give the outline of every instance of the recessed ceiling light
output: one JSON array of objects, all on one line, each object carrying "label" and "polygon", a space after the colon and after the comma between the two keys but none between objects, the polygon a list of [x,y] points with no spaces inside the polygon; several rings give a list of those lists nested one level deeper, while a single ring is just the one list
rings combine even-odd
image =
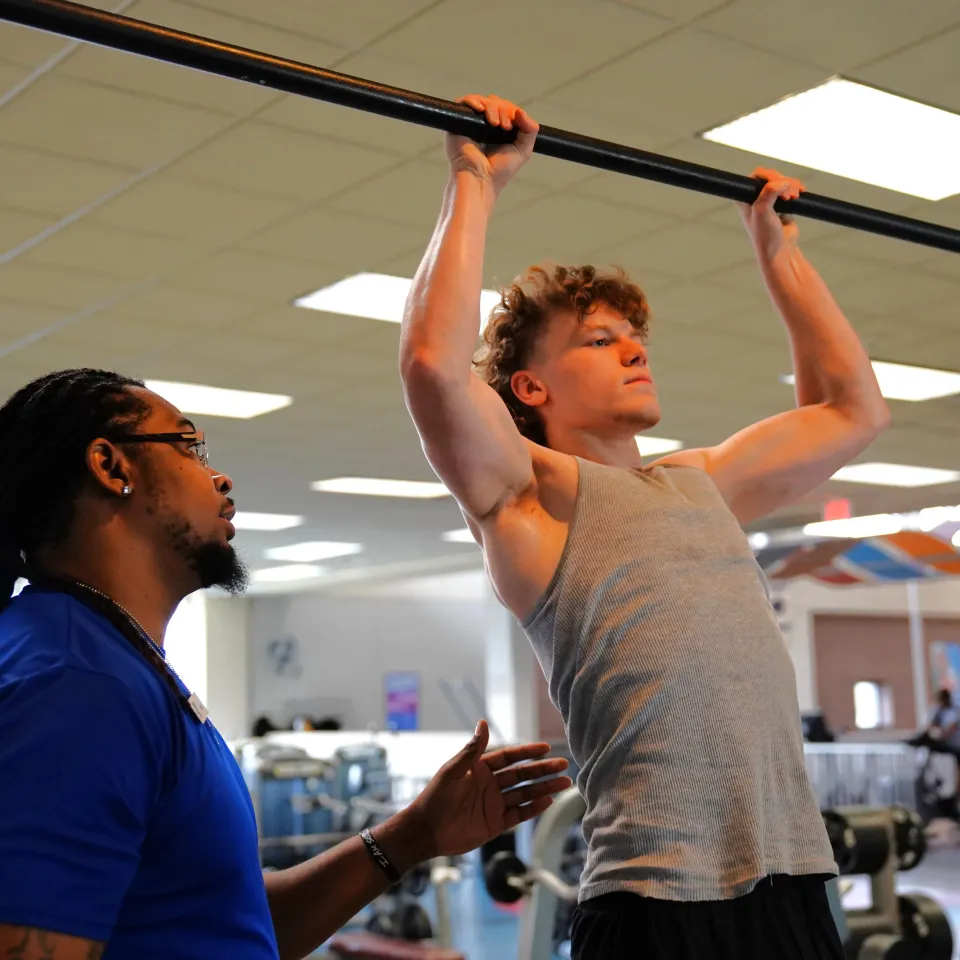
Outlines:
[{"label": "recessed ceiling light", "polygon": [[[913,402],[925,401],[960,394],[960,373],[953,371],[907,365],[883,361],[871,361],[882,394],[885,398]],[[795,380],[794,375],[785,375],[780,378],[783,383],[793,384]]]},{"label": "recessed ceiling light", "polygon": [[840,78],[833,78],[822,84],[702,134],[707,140],[929,200],[938,200],[960,193],[960,164],[955,162],[960,153],[960,115]]},{"label": "recessed ceiling light", "polygon": [[749,535],[748,542],[751,548],[755,550],[759,550],[763,549],[769,545],[770,541],[769,535],[763,532],[757,532]]},{"label": "recessed ceiling light", "polygon": [[[360,273],[295,299],[294,306],[337,314],[398,323],[402,321],[404,307],[412,282],[409,278],[373,273]],[[481,293],[479,307],[483,325],[492,309],[500,300],[500,292],[483,289]]]},{"label": "recessed ceiling light", "polygon": [[353,477],[343,477],[314,482],[310,485],[313,491],[346,494],[421,499],[432,499],[448,496],[449,492],[443,484],[436,482],[429,482]]},{"label": "recessed ceiling light", "polygon": [[304,516],[238,511],[232,522],[234,527],[238,530],[279,531],[293,528],[302,525],[304,521]]},{"label": "recessed ceiling light", "polygon": [[144,382],[148,389],[162,397],[185,413],[242,419],[250,419],[289,406],[293,401],[290,396],[221,388],[195,384],[153,380],[148,380]]},{"label": "recessed ceiling light", "polygon": [[265,556],[269,559],[302,563],[308,563],[356,554],[362,551],[363,547],[358,543],[316,541],[294,544],[265,550]]},{"label": "recessed ceiling light", "polygon": [[468,527],[460,529],[446,532],[441,535],[441,539],[447,542],[454,543],[463,543],[476,544],[475,538]]},{"label": "recessed ceiling light", "polygon": [[252,572],[251,579],[255,582],[289,582],[313,579],[321,577],[325,572],[324,568],[318,566],[306,564],[292,564],[292,565],[260,569]]},{"label": "recessed ceiling light", "polygon": [[936,506],[921,509],[917,517],[917,527],[922,531],[928,532],[948,523],[960,523],[960,506]]},{"label": "recessed ceiling light", "polygon": [[683,447],[682,441],[671,439],[650,436],[642,434],[635,437],[637,446],[642,456],[654,456],[676,451]]},{"label": "recessed ceiling light", "polygon": [[896,533],[904,529],[904,518],[898,515],[879,514],[827,521],[822,521],[808,524],[803,527],[803,533],[808,536],[815,537],[844,538],[862,538]]},{"label": "recessed ceiling light", "polygon": [[832,476],[833,480],[886,486],[912,488],[952,482],[960,479],[960,472],[935,468],[885,463],[862,463],[841,468]]}]

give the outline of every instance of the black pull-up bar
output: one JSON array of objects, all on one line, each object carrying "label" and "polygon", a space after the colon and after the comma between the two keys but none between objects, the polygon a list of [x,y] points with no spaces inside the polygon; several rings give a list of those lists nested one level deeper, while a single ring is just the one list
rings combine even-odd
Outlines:
[{"label": "black pull-up bar", "polygon": [[[177,31],[63,0],[0,0],[0,19],[178,65],[470,137],[481,143],[509,142],[516,135],[491,126],[466,106]],[[537,153],[741,202],[752,202],[760,191],[756,179],[545,126],[541,128],[534,148]],[[778,210],[953,252],[960,252],[959,230],[805,192],[795,201],[777,203]]]}]

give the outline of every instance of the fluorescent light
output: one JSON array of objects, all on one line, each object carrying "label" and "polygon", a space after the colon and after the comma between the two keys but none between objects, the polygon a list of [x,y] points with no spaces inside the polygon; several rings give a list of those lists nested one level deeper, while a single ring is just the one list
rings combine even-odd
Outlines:
[{"label": "fluorescent light", "polygon": [[960,472],[935,468],[884,463],[861,463],[841,468],[832,476],[832,480],[896,487],[912,488],[947,483],[960,479]]},{"label": "fluorescent light", "polygon": [[815,537],[859,538],[885,535],[901,531],[904,526],[904,520],[900,515],[879,514],[827,521],[822,521],[808,524],[803,527],[803,533],[808,536]]},{"label": "fluorescent light", "polygon": [[765,108],[702,134],[707,140],[929,200],[939,200],[960,192],[960,115],[840,78],[832,78],[819,86],[787,98]]},{"label": "fluorescent light", "polygon": [[430,499],[448,496],[449,492],[443,484],[436,482],[427,482],[370,478],[342,477],[311,483],[313,491],[346,494],[421,499]]},{"label": "fluorescent light", "polygon": [[748,536],[748,542],[751,548],[755,550],[763,549],[768,546],[770,542],[770,538],[768,534],[761,532],[757,532]]},{"label": "fluorescent light", "polygon": [[238,511],[232,522],[234,527],[238,530],[279,531],[293,528],[304,524],[304,516]]},{"label": "fluorescent light", "polygon": [[[882,361],[871,361],[882,394],[885,398],[913,402],[925,401],[960,394],[960,373],[941,369],[920,367]],[[780,377],[782,383],[792,384],[796,381],[793,374]]]},{"label": "fluorescent light", "polygon": [[292,582],[318,578],[324,574],[324,568],[318,566],[306,564],[294,564],[292,565],[260,569],[252,572],[251,579],[255,582]]},{"label": "fluorescent light", "polygon": [[671,439],[655,437],[642,434],[636,437],[637,446],[642,456],[653,456],[673,452],[683,447],[682,441]]},{"label": "fluorescent light", "polygon": [[960,523],[960,506],[940,506],[921,509],[917,517],[916,525],[921,531],[928,532],[948,523]]},{"label": "fluorescent light", "polygon": [[[360,317],[396,323],[401,323],[406,300],[412,283],[412,279],[376,273],[359,273],[295,299],[294,306],[342,315]],[[480,313],[484,324],[490,312],[501,301],[499,291],[483,289],[480,295]]]},{"label": "fluorescent light", "polygon": [[441,535],[441,539],[447,542],[454,543],[465,543],[476,544],[475,539],[469,528],[455,530],[446,532]]},{"label": "fluorescent light", "polygon": [[951,543],[955,546],[960,547],[960,531],[957,531],[951,539]]},{"label": "fluorescent light", "polygon": [[265,550],[265,556],[269,559],[302,563],[308,563],[356,554],[362,551],[362,544],[352,543],[317,541],[294,544]]},{"label": "fluorescent light", "polygon": [[185,413],[244,419],[253,418],[289,406],[294,400],[289,396],[221,388],[195,384],[153,380],[148,380],[144,382],[148,389],[162,397]]}]

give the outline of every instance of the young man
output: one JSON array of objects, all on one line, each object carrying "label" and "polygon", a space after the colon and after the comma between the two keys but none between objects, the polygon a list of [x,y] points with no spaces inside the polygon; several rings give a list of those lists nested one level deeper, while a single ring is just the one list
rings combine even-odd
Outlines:
[{"label": "young man", "polygon": [[[209,466],[203,434],[175,408],[134,380],[92,369],[51,374],[24,387],[0,409],[0,783],[0,956],[28,960],[93,960],[103,954],[115,960],[294,960],[310,953],[414,864],[432,857],[465,852],[547,808],[552,794],[568,786],[563,759],[543,759],[547,744],[522,745],[483,755],[489,732],[482,722],[473,740],[440,771],[413,805],[364,834],[296,867],[264,876],[260,871],[255,814],[238,767],[201,705],[166,663],[162,647],[165,628],[181,599],[204,586],[241,590],[246,576],[232,546],[232,481]],[[10,601],[19,575],[33,584]],[[550,778],[515,789],[523,780]]]},{"label": "young man", "polygon": [[459,137],[445,139],[451,169],[438,225],[410,292],[403,327],[400,363],[407,401],[431,465],[456,497],[480,545],[497,595],[523,625],[548,680],[551,696],[563,715],[587,808],[583,826],[589,847],[572,938],[578,960],[633,958],[640,942],[646,958],[842,958],[825,893],[825,879],[837,871],[805,769],[794,671],[741,523],[761,516],[824,482],[879,435],[889,418],[868,357],[822,281],[797,248],[797,227],[774,213],[775,199],[796,197],[803,186],[769,171],[760,198],[742,213],[765,283],[785,323],[793,348],[798,408],[747,428],[715,448],[679,452],[651,466],[642,465],[634,437],[661,417],[646,346],[647,305],[642,291],[619,274],[600,274],[591,267],[536,269],[507,289],[488,323],[478,377],[472,370],[486,231],[498,195],[531,155],[538,125],[523,111],[499,98],[470,96],[464,100],[493,124],[519,131],[514,144],[486,148]]}]

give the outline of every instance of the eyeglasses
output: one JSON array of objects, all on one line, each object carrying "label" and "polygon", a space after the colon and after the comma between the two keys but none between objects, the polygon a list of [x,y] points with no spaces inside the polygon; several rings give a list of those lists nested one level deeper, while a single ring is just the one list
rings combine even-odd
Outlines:
[{"label": "eyeglasses", "polygon": [[204,433],[201,429],[196,431],[144,434],[135,433],[114,435],[110,438],[113,442],[122,443],[184,443],[187,450],[195,456],[205,468],[209,466],[209,455]]}]

